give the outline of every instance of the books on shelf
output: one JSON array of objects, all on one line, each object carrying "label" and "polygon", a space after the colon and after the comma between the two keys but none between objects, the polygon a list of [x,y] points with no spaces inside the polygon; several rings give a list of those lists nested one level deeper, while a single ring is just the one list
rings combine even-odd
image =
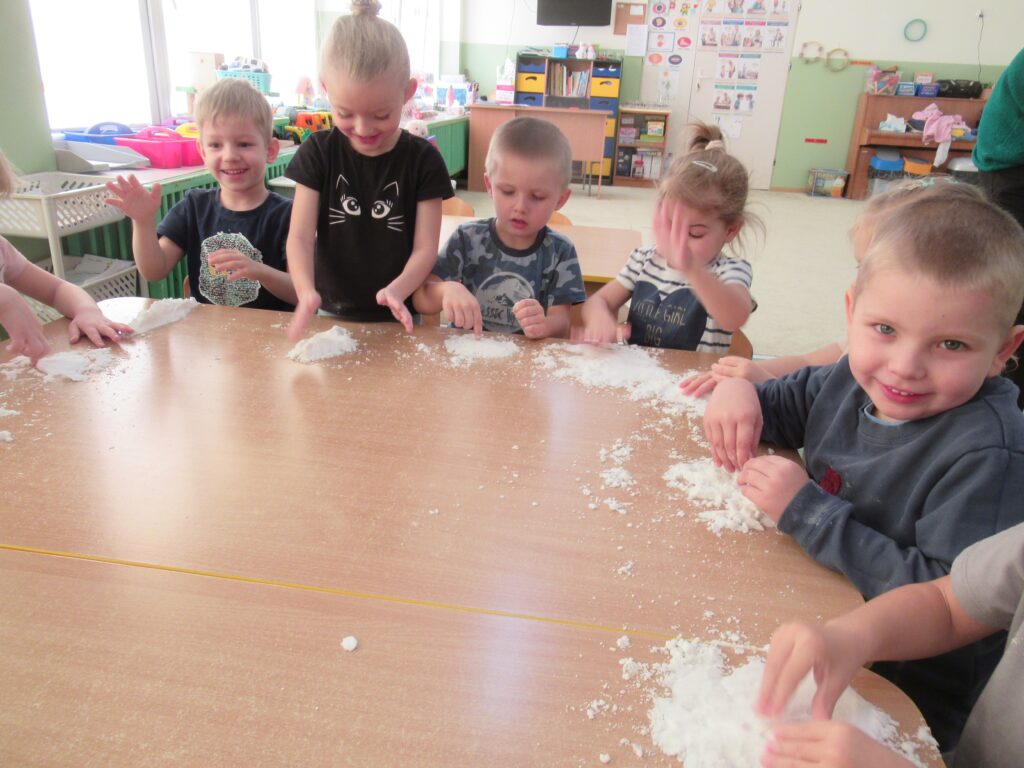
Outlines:
[{"label": "books on shelf", "polygon": [[548,83],[548,95],[563,96],[583,98],[588,95],[589,88],[590,72],[585,70],[574,70],[559,62],[551,62],[549,66]]}]

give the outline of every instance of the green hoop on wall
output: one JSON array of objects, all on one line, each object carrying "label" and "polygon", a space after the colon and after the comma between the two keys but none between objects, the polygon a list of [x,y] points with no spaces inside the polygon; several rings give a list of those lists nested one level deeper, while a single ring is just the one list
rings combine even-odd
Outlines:
[{"label": "green hoop on wall", "polygon": [[825,57],[824,64],[825,68],[832,72],[837,73],[846,69],[850,63],[850,57],[849,53],[846,49],[837,47],[828,51]]},{"label": "green hoop on wall", "polygon": [[903,30],[903,35],[906,40],[910,42],[918,42],[924,39],[927,33],[928,29],[927,23],[921,18],[916,18],[907,22]]}]

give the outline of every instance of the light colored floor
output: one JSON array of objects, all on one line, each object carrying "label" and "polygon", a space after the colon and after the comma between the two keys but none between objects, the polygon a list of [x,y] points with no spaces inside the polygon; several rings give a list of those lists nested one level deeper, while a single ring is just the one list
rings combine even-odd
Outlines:
[{"label": "light colored floor", "polygon": [[[820,347],[845,334],[843,295],[856,273],[848,233],[864,202],[843,199],[813,198],[799,193],[753,192],[749,209],[764,221],[765,237],[761,237],[751,226],[744,253],[754,268],[753,294],[760,305],[743,329],[753,344],[755,354],[774,355],[798,353]],[[604,186],[600,200],[574,184],[573,194],[563,210],[574,224],[638,229],[647,243],[652,241],[651,224],[655,190]],[[493,206],[487,194],[458,189],[457,194],[473,206],[478,216],[493,216]]]}]

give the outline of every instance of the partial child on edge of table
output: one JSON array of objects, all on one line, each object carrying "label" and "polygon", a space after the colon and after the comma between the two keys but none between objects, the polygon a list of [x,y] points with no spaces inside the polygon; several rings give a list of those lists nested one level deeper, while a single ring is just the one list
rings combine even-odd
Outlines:
[{"label": "partial child on edge of table", "polygon": [[[721,379],[733,377],[744,378],[754,383],[766,381],[807,366],[826,365],[838,361],[845,352],[847,343],[845,337],[805,354],[781,356],[757,361],[735,356],[727,356],[712,364],[710,371],[688,377],[679,384],[683,393],[696,397],[710,393]],[[973,185],[928,178],[900,183],[886,192],[872,196],[855,222],[850,234],[853,245],[855,262],[859,265],[876,226],[881,217],[908,202],[919,193],[951,198],[979,198],[979,193]]]},{"label": "partial child on edge of table", "polygon": [[807,765],[835,768],[867,764],[873,768],[910,768],[911,763],[848,724],[830,720],[835,703],[860,668],[873,661],[918,659],[945,653],[1004,630],[1010,632],[1006,650],[968,718],[950,767],[1017,768],[1024,760],[1024,731],[1019,726],[1020,685],[1024,677],[1024,523],[971,545],[954,559],[950,576],[897,588],[842,616],[819,626],[796,623],[781,626],[773,635],[755,710],[767,718],[778,719],[799,682],[813,669],[817,687],[812,703],[812,722],[776,725],[761,762],[767,768]]},{"label": "partial child on edge of table", "polygon": [[[1024,520],[1024,416],[1016,407],[1016,386],[998,374],[1024,334],[1013,322],[1024,295],[1024,231],[1007,213],[978,196],[962,199],[922,194],[882,218],[871,240],[854,285],[847,293],[848,353],[834,365],[808,368],[756,385],[738,377],[721,381],[712,394],[705,415],[705,428],[716,463],[741,470],[737,479],[744,493],[818,562],[843,574],[868,598],[902,585],[945,576],[956,556],[970,544]],[[1004,638],[1000,636],[933,660],[876,665],[875,670],[901,687],[921,710],[944,751],[954,746],[979,689],[998,662]],[[760,439],[784,447],[805,450],[806,467],[777,455],[754,457]]]},{"label": "partial child on edge of table", "polygon": [[[38,301],[53,307],[71,320],[68,331],[69,342],[75,343],[84,335],[97,347],[105,346],[104,337],[115,342],[133,331],[129,326],[106,319],[95,301],[85,290],[55,276],[31,262],[4,238],[0,236],[0,324],[10,337],[6,350],[12,354],[28,356],[33,365],[51,351],[38,318],[20,294],[25,294]],[[2,151],[0,151],[0,199],[9,197],[15,188],[15,177]]]},{"label": "partial child on edge of table", "polygon": [[[757,220],[747,211],[748,173],[739,160],[727,153],[718,127],[694,123],[687,153],[675,159],[661,180],[653,221],[656,246],[635,249],[616,279],[608,283],[585,301],[582,312],[584,327],[573,330],[573,340],[600,344],[614,342],[621,337],[636,345],[724,353],[730,347],[732,332],[742,327],[755,307],[749,291],[753,272],[747,260],[723,254],[723,247],[735,240],[746,223]],[[627,327],[619,328],[616,313],[630,300]]]},{"label": "partial child on edge of table", "polygon": [[162,198],[158,182],[148,191],[133,174],[107,183],[112,196],[107,202],[123,211],[133,222],[133,251],[141,276],[150,281],[162,280],[169,274],[182,257],[186,257],[191,295],[202,303],[290,311],[297,298],[286,266],[285,245],[291,216],[291,201],[265,188],[265,166],[277,157],[280,143],[273,136],[273,113],[265,97],[244,79],[225,78],[201,93],[195,111],[200,134],[198,146],[206,168],[220,186],[214,189],[191,189],[157,226],[156,221]]},{"label": "partial child on edge of table", "polygon": [[438,256],[432,274],[412,297],[417,311],[430,314],[442,311],[455,327],[473,329],[479,337],[482,330],[524,334],[527,338],[567,337],[570,324],[570,305],[583,302],[586,297],[575,248],[567,237],[546,227],[552,213],[562,207],[570,196],[571,149],[565,136],[553,123],[523,116],[504,123],[494,132],[485,162],[485,185],[495,204],[496,218],[468,222],[459,226]]},{"label": "partial child on edge of table", "polygon": [[402,34],[393,24],[377,16],[381,5],[374,0],[352,0],[352,13],[335,20],[320,51],[320,77],[333,111],[334,129],[314,133],[300,146],[285,175],[297,182],[288,253],[299,301],[287,335],[297,341],[316,311],[356,322],[398,321],[409,331],[413,326],[410,296],[423,283],[436,262],[441,220],[441,200],[453,196],[449,175],[440,153],[429,141],[400,129],[402,107],[414,94],[417,82],[410,77],[409,55]]}]

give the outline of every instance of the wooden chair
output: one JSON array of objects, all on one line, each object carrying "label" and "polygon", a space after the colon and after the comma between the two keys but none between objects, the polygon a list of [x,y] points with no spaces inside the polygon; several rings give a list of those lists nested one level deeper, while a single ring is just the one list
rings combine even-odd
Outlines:
[{"label": "wooden chair", "polygon": [[559,211],[554,211],[548,221],[548,225],[557,225],[572,226],[572,221],[566,216]]},{"label": "wooden chair", "polygon": [[442,214],[445,215],[475,217],[475,211],[473,207],[463,199],[456,196],[442,201]]},{"label": "wooden chair", "polygon": [[749,359],[753,359],[753,351],[751,342],[741,330],[735,330],[732,335],[730,346],[727,353],[729,355],[743,357]]},{"label": "wooden chair", "polygon": [[189,277],[188,278],[187,274],[183,280],[182,287],[182,293],[184,298],[190,298],[191,296]]}]

